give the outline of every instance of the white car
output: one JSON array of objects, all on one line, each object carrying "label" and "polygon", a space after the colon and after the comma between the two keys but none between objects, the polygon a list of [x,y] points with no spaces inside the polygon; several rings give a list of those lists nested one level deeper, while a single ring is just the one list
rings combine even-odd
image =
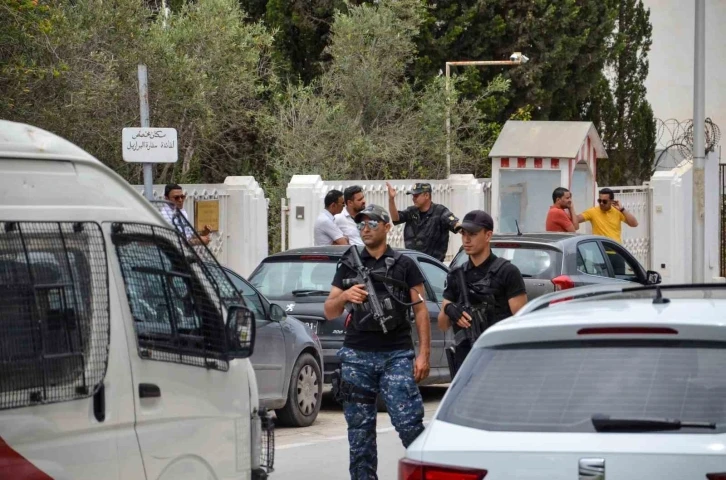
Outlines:
[{"label": "white car", "polygon": [[[726,480],[726,285],[615,288],[611,293],[588,291],[586,297],[552,303],[543,301],[539,310],[509,318],[484,332],[465,361],[427,428],[410,447],[399,463],[399,480],[446,479],[468,480],[539,479],[545,480],[624,479]],[[577,297],[577,288],[560,294]]]}]

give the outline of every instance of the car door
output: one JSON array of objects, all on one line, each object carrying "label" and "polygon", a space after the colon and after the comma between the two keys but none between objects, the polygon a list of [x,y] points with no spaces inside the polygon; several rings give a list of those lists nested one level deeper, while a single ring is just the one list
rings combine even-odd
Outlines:
[{"label": "car door", "polygon": [[[432,369],[448,369],[444,350],[446,342],[446,334],[452,335],[450,331],[444,332],[438,328],[438,317],[445,287],[445,283],[448,271],[425,257],[417,256],[416,260],[426,280],[426,305],[429,315],[430,320],[431,350],[430,363]],[[417,332],[413,338],[418,342]],[[443,374],[440,370],[436,375]],[[450,341],[453,343],[453,336]]]},{"label": "car door", "polygon": [[646,284],[646,274],[645,270],[633,256],[623,247],[612,241],[602,240],[601,243],[606,255],[605,257],[609,263],[613,277],[619,280],[641,284]]},{"label": "car door", "polygon": [[254,351],[250,359],[256,374],[260,401],[278,400],[284,397],[285,384],[287,377],[285,369],[286,365],[286,355],[285,340],[281,322],[272,320],[270,316],[269,304],[263,301],[258,292],[244,279],[230,270],[225,269],[233,283],[245,299],[247,306],[253,310],[256,320],[256,341]]},{"label": "car door", "polygon": [[609,263],[606,258],[600,242],[596,239],[591,239],[578,242],[576,248],[576,272],[571,276],[576,286],[620,282],[620,280],[615,279],[611,272]]}]

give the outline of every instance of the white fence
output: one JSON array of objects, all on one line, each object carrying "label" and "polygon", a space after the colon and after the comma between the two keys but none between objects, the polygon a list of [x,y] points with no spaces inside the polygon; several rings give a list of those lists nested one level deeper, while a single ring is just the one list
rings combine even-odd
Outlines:
[{"label": "white fence", "polygon": [[[208,247],[221,264],[246,277],[268,254],[268,201],[259,185],[252,176],[226,177],[224,184],[180,184],[186,196],[184,208],[188,215],[191,224],[195,225],[195,202],[205,200],[217,200],[219,209],[219,230],[212,233]],[[154,185],[154,199],[164,200],[164,185]],[[143,195],[143,185],[133,186],[139,193]]]},{"label": "white fence", "polygon": [[[282,215],[282,222],[288,221],[288,225],[282,224],[283,244],[291,248],[307,247],[313,245],[314,222],[323,207],[324,195],[332,189],[344,190],[348,186],[359,185],[363,190],[367,204],[376,204],[388,209],[389,198],[385,181],[324,181],[319,175],[294,175],[288,186],[287,193],[289,200],[288,215]],[[425,180],[409,179],[388,181],[397,190],[396,205],[400,211],[412,205],[411,196],[404,193],[418,182],[427,182],[432,185],[432,202],[445,205],[460,218],[470,210],[481,209],[488,211],[490,207],[491,183],[490,179],[477,179],[472,175],[451,175],[447,180]],[[395,247],[403,247],[403,225],[398,225],[392,229],[388,242]],[[450,261],[461,246],[460,235],[450,234],[450,241],[445,261]]]}]

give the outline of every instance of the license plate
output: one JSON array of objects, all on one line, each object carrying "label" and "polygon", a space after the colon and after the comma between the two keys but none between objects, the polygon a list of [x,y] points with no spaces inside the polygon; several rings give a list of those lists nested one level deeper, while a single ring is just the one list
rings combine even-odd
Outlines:
[{"label": "license plate", "polygon": [[304,321],[303,323],[309,327],[312,331],[313,333],[317,334],[318,324],[318,322],[316,321]]}]

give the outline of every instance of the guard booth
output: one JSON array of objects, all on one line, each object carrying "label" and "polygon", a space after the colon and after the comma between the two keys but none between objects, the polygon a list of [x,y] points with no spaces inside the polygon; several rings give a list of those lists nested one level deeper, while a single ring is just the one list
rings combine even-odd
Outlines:
[{"label": "guard booth", "polygon": [[[518,225],[521,232],[544,232],[547,212],[552,203],[552,191],[561,186],[571,190],[577,214],[595,205],[597,196],[596,175],[597,160],[607,158],[603,144],[592,122],[544,121],[507,121],[489,154],[492,160],[492,188],[491,213],[494,219],[496,233],[516,233]],[[590,233],[591,225],[587,222],[579,228],[581,233]]]}]

